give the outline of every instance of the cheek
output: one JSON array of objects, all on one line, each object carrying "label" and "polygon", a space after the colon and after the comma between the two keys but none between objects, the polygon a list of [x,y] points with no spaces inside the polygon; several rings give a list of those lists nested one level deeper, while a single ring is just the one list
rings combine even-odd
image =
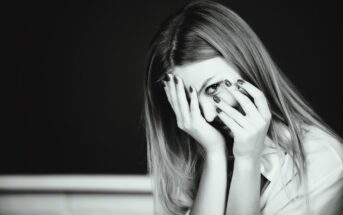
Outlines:
[{"label": "cheek", "polygon": [[[204,118],[209,122],[213,121],[217,114],[215,108],[215,103],[212,98],[213,97],[201,97],[200,99],[199,97],[200,107],[201,111]],[[234,107],[241,112],[240,110],[240,106],[237,101],[231,94],[230,92],[226,91],[222,91],[217,94],[224,102],[232,107]]]},{"label": "cheek", "polygon": [[225,90],[224,90],[217,95],[222,98],[227,104],[233,107],[236,107],[238,104],[237,100],[231,95],[231,93]]},{"label": "cheek", "polygon": [[233,107],[241,113],[241,114],[246,115],[244,111],[241,106],[237,101],[232,95],[230,92],[226,91],[222,92],[219,93],[219,94],[222,99],[229,105],[232,107]]}]

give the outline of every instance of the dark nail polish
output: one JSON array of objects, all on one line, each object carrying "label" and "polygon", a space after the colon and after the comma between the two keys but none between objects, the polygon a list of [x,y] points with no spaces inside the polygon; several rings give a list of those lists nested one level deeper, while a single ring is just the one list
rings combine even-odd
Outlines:
[{"label": "dark nail polish", "polygon": [[178,80],[177,80],[176,76],[173,77],[175,84],[178,84]]},{"label": "dark nail polish", "polygon": [[220,98],[218,96],[214,95],[213,98],[213,100],[217,103],[221,102],[220,101]]},{"label": "dark nail polish", "polygon": [[167,74],[165,74],[164,80],[167,81],[171,80],[170,79],[169,75]]},{"label": "dark nail polish", "polygon": [[190,85],[189,90],[192,94],[193,90],[193,89]]},{"label": "dark nail polish", "polygon": [[162,87],[165,87],[166,86],[165,82],[162,81],[161,83]]},{"label": "dark nail polish", "polygon": [[218,107],[216,107],[216,111],[217,113],[221,113],[223,111]]},{"label": "dark nail polish", "polygon": [[230,87],[232,85],[230,81],[226,79],[225,81],[225,85],[228,87]]},{"label": "dark nail polish", "polygon": [[238,78],[237,83],[241,85],[244,83],[244,80],[240,79],[239,80]]},{"label": "dark nail polish", "polygon": [[237,85],[237,88],[240,92],[245,93],[246,92],[241,86]]}]

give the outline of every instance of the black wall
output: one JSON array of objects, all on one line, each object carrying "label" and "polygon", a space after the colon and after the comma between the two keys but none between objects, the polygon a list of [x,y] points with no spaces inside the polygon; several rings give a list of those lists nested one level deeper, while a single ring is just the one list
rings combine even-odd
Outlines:
[{"label": "black wall", "polygon": [[[123,1],[96,1],[92,3],[67,1],[16,2],[7,8],[8,14],[5,20],[9,28],[2,32],[10,37],[5,42],[9,47],[4,61],[9,64],[3,72],[14,76],[9,79],[3,79],[8,85],[3,102],[5,117],[0,160],[1,174],[19,173],[24,174],[74,173],[89,174],[145,174],[147,170],[146,165],[146,148],[143,130],[140,124],[140,114],[142,107],[142,86],[145,60],[148,44],[159,23],[172,12],[183,5],[185,1],[139,1],[135,2]],[[341,39],[338,34],[342,25],[339,6],[322,3],[314,4],[263,4],[240,1],[221,1],[243,17],[260,37],[278,65],[295,84],[316,110],[332,127],[342,135],[342,80],[339,76],[341,72],[342,55],[339,46]]]}]

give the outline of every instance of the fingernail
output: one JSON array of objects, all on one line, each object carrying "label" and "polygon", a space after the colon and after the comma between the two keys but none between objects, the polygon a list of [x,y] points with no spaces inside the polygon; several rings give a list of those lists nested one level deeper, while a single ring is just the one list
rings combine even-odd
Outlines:
[{"label": "fingernail", "polygon": [[233,85],[235,86],[238,91],[241,87],[240,84],[237,83],[239,82],[235,82]]},{"label": "fingernail", "polygon": [[219,103],[220,102],[220,98],[216,95],[215,96],[214,94],[213,99],[216,103]]},{"label": "fingernail", "polygon": [[225,85],[228,87],[230,87],[232,85],[230,81],[226,79],[225,81]]},{"label": "fingernail", "polygon": [[166,85],[164,81],[162,81],[162,86],[165,87]]},{"label": "fingernail", "polygon": [[164,80],[167,81],[171,80],[170,79],[169,75],[167,74],[165,74]]},{"label": "fingernail", "polygon": [[237,83],[241,85],[244,83],[244,80],[240,79],[239,80],[238,78]]},{"label": "fingernail", "polygon": [[191,94],[193,91],[193,89],[190,85],[189,90]]},{"label": "fingernail", "polygon": [[239,87],[238,90],[244,94],[244,95],[249,96],[249,95],[246,90],[241,87]]},{"label": "fingernail", "polygon": [[173,77],[175,84],[178,84],[178,81],[176,76]]},{"label": "fingernail", "polygon": [[216,111],[217,113],[221,113],[223,111],[218,107],[216,107]]}]

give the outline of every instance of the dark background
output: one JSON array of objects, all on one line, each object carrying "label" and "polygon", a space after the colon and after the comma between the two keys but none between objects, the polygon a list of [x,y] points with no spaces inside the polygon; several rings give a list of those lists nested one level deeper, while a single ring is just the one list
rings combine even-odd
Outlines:
[{"label": "dark background", "polygon": [[[9,65],[4,73],[13,75],[12,79],[3,79],[9,85],[5,92],[7,100],[1,105],[8,108],[3,112],[5,116],[0,160],[1,174],[143,174],[147,172],[145,139],[140,120],[142,105],[142,87],[145,61],[149,42],[161,21],[188,1],[172,1],[95,1],[91,3],[67,1],[27,1],[17,2],[5,9],[9,12],[5,20],[9,29],[4,31],[10,38],[4,42],[9,46],[5,60]],[[317,4],[282,4],[275,2],[267,4],[229,1],[221,1],[245,19],[261,39],[278,65],[295,84],[316,110],[339,134],[343,136],[342,121],[341,69],[342,55],[339,48],[341,39],[338,35],[342,26],[339,6],[321,2]]]}]

